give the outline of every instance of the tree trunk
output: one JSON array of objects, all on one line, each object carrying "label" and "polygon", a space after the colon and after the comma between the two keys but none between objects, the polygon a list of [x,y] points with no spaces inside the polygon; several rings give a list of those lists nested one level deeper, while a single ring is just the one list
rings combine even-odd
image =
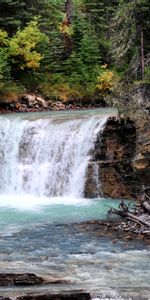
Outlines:
[{"label": "tree trunk", "polygon": [[141,78],[143,82],[144,80],[144,39],[143,34],[143,30],[142,27],[140,31],[141,43]]},{"label": "tree trunk", "polygon": [[[65,25],[69,30],[69,26],[70,28],[72,24],[73,12],[73,7],[72,0],[66,0],[65,3],[65,15],[66,15],[64,20],[63,23],[65,29]],[[66,59],[69,57],[73,50],[73,42],[72,35],[67,32],[64,32],[63,35],[64,46],[65,52],[64,50],[63,58]]]},{"label": "tree trunk", "polygon": [[66,0],[65,3],[65,10],[67,17],[69,25],[70,24],[72,23],[73,15],[73,7],[72,0]]}]

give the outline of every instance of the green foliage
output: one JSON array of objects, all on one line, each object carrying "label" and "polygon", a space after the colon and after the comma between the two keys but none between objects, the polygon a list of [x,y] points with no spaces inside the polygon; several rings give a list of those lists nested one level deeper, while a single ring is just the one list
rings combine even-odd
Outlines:
[{"label": "green foliage", "polygon": [[4,81],[6,77],[8,79],[10,76],[10,67],[8,63],[8,57],[7,53],[5,49],[0,48],[0,80],[1,84],[0,82],[0,88],[2,84],[3,85],[2,81]]},{"label": "green foliage", "polygon": [[46,1],[47,0],[1,0],[0,3],[0,13],[1,11],[0,18],[0,28],[7,31],[9,35],[13,35],[17,32],[15,31],[21,30],[32,20],[34,16],[39,15],[38,10],[40,11]]},{"label": "green foliage", "polygon": [[150,66],[146,66],[148,67],[145,67],[145,82],[146,82],[150,83]]},{"label": "green foliage", "polygon": [[[141,31],[143,32],[144,40],[144,55],[148,54],[150,49],[149,37],[150,25],[149,19],[150,13],[150,4],[149,0],[135,0],[129,1],[121,0],[118,6],[112,22],[110,39],[111,41],[111,50],[110,52],[114,61],[115,66],[119,69],[125,71],[125,75],[128,69],[132,69],[132,66],[136,61],[136,65],[140,64],[139,59],[141,55],[140,51],[141,43]],[[139,68],[137,65],[136,70],[136,74],[134,74],[135,79],[139,72]]]},{"label": "green foliage", "polygon": [[[150,25],[149,17],[150,13],[150,4],[149,0],[133,0],[129,1],[125,0],[66,0],[68,1],[60,0],[0,0],[0,89],[6,92],[7,83],[10,82],[9,87],[11,91],[12,83],[18,81],[30,91],[37,91],[42,93],[46,96],[56,100],[69,101],[75,100],[80,102],[83,99],[93,99],[98,94],[104,96],[111,91],[118,78],[128,77],[129,81],[134,76],[138,79],[137,75],[132,76],[130,70],[135,69],[137,73],[139,72],[140,60],[140,36],[139,32],[143,29],[144,39],[144,51],[145,57],[148,57],[150,49],[149,37]],[[146,64],[145,73],[145,80],[149,82],[149,65]],[[108,65],[108,70],[101,67],[106,64]],[[119,76],[117,76],[114,70],[118,70]]]},{"label": "green foliage", "polygon": [[8,35],[6,31],[0,29],[0,46],[3,46],[8,44],[8,40],[7,39]]},{"label": "green foliage", "polygon": [[10,67],[8,61],[8,57],[7,48],[6,48],[8,44],[8,42],[7,33],[4,31],[0,30],[0,91],[3,88],[4,84],[4,82],[5,80],[10,78]]}]

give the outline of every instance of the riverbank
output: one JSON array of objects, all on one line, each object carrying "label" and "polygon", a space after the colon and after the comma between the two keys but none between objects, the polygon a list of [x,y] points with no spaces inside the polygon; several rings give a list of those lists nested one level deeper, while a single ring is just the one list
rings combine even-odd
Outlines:
[{"label": "riverbank", "polygon": [[100,107],[107,107],[107,106],[106,102],[101,100],[98,104],[94,103],[95,104],[89,103],[92,101],[88,101],[85,105],[85,103],[66,102],[56,101],[51,101],[53,100],[43,98],[41,95],[31,94],[25,94],[20,97],[20,99],[16,99],[16,101],[10,101],[1,102],[0,109],[0,113],[9,113],[30,112],[51,111],[56,111],[71,110],[90,109],[94,109]]}]

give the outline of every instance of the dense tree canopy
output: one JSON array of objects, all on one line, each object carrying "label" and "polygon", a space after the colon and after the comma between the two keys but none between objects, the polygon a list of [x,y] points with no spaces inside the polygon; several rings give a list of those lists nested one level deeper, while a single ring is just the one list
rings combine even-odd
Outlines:
[{"label": "dense tree canopy", "polygon": [[60,99],[64,101],[79,100],[89,98],[93,99],[110,92],[116,80],[122,80],[127,77],[131,81],[143,79],[150,82],[150,66],[149,68],[150,54],[149,34],[150,30],[150,4],[149,0],[133,0],[129,1],[125,0],[104,0],[100,1],[96,0],[17,0],[0,0],[0,91],[5,89],[9,84],[22,86],[31,91],[35,90],[52,99]]}]

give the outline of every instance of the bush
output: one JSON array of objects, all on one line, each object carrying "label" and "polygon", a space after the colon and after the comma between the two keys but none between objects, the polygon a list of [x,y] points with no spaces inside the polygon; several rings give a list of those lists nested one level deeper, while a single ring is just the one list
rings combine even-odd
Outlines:
[{"label": "bush", "polygon": [[101,94],[104,96],[111,92],[117,83],[118,79],[118,77],[114,71],[107,70],[103,70],[98,78],[98,82],[96,86],[100,93]]},{"label": "bush", "polygon": [[150,66],[146,66],[145,69],[145,81],[149,83],[150,83]]},{"label": "bush", "polygon": [[19,99],[24,92],[25,92],[25,88],[22,86],[13,82],[7,82],[6,84],[5,82],[1,88],[0,93],[0,104],[8,104],[18,102]]}]

